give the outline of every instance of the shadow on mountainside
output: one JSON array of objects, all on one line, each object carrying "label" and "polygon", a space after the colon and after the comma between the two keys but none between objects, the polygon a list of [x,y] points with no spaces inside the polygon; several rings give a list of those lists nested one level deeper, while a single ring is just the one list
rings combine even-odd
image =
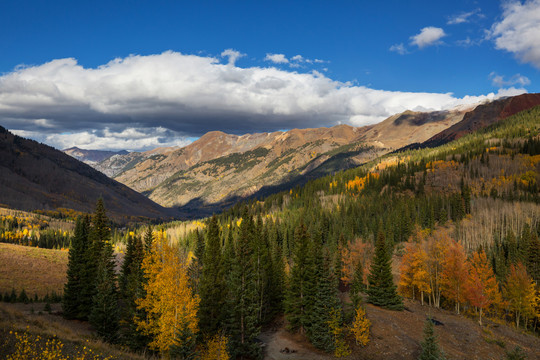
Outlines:
[{"label": "shadow on mountainside", "polygon": [[181,218],[192,219],[209,216],[227,209],[242,201],[246,201],[263,198],[273,194],[303,185],[312,180],[362,165],[354,161],[353,158],[366,151],[366,148],[352,151],[339,153],[330,157],[322,162],[320,165],[312,169],[308,169],[309,164],[304,168],[295,173],[290,175],[284,179],[279,184],[264,186],[254,193],[248,196],[241,196],[235,195],[228,197],[221,201],[213,203],[207,203],[201,198],[196,198],[191,200],[183,206],[177,208]]}]

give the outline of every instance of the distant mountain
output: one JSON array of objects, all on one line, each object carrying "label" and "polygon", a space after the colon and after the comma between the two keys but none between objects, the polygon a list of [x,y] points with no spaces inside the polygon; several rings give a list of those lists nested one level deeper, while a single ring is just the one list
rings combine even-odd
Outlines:
[{"label": "distant mountain", "polygon": [[424,142],[420,142],[413,146],[420,147],[435,147],[459,138],[464,135],[486,127],[517,113],[531,108],[540,104],[540,94],[523,94],[521,95],[504,98],[480,105],[473,110],[467,113],[461,121],[435,135]]},{"label": "distant mountain", "polygon": [[91,167],[60,151],[46,145],[14,135],[0,126],[0,203],[20,210],[56,210],[60,208],[71,209],[78,211],[92,212],[98,198],[103,197],[109,214],[115,220],[124,221],[136,218],[170,218],[176,214],[171,210],[164,208],[128,187],[113,180]]},{"label": "distant mountain", "polygon": [[92,165],[99,163],[115,155],[126,155],[130,153],[124,150],[116,152],[112,151],[92,150],[81,149],[77,147],[70,147],[72,148],[61,150],[65,153],[87,164]]},{"label": "distant mountain", "polygon": [[458,110],[429,113],[424,113],[408,111],[394,116],[376,125],[357,128],[342,124],[331,128],[298,129],[282,132],[248,134],[240,136],[216,131],[208,133],[186,147],[159,148],[145,152],[134,152],[124,155],[115,155],[94,166],[99,170],[128,186],[147,195],[151,199],[164,206],[171,207],[183,207],[186,211],[196,213],[205,207],[210,212],[231,204],[240,198],[269,193],[287,186],[293,186],[323,175],[355,166],[411,143],[424,141],[461,120],[467,110]]}]

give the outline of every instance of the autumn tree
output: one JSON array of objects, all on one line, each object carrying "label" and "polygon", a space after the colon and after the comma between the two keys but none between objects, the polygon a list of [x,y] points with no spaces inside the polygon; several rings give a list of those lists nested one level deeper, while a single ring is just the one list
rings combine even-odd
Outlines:
[{"label": "autumn tree", "polygon": [[520,262],[515,266],[512,264],[504,286],[504,293],[505,297],[509,302],[510,310],[514,312],[516,320],[516,327],[519,328],[521,316],[526,319],[535,315],[536,297],[536,291],[534,282],[527,274],[525,266]]},{"label": "autumn tree", "polygon": [[491,306],[492,304],[497,305],[501,303],[501,296],[495,276],[492,269],[488,263],[485,251],[481,250],[472,254],[472,257],[469,261],[470,272],[466,286],[466,297],[470,304],[479,310],[479,322],[482,326],[482,317],[483,311]]},{"label": "autumn tree", "polygon": [[441,229],[434,232],[432,236],[428,237],[426,245],[426,265],[427,275],[429,279],[429,284],[431,295],[432,304],[436,307],[440,307],[441,292],[442,292],[441,282],[446,249],[447,249],[451,239],[445,229]]},{"label": "autumn tree", "polygon": [[368,275],[369,287],[367,290],[368,298],[368,302],[380,306],[393,310],[403,310],[403,305],[402,298],[397,294],[391,270],[391,259],[390,254],[387,248],[383,232],[379,231],[376,244],[374,257],[371,265],[370,274]]},{"label": "autumn tree", "polygon": [[201,353],[200,360],[229,360],[230,357],[227,351],[228,338],[225,336],[220,334],[216,334],[211,338],[207,342],[205,348]]},{"label": "autumn tree", "polygon": [[366,346],[369,342],[369,338],[371,322],[368,318],[367,320],[365,309],[361,307],[356,307],[355,314],[353,322],[350,328],[351,333],[353,334],[357,345]]},{"label": "autumn tree", "polygon": [[[199,305],[199,297],[193,293],[189,285],[186,265],[180,258],[177,250],[169,244],[164,233],[159,232],[151,247],[151,251],[147,253],[143,261],[142,268],[147,279],[144,286],[145,296],[137,301],[138,308],[144,311],[146,317],[136,319],[139,330],[153,339],[148,346],[165,356],[169,354],[170,349],[174,346],[178,347],[192,342],[190,338],[198,333],[198,322],[197,313]],[[185,339],[183,343],[179,343],[178,339],[181,332],[192,334]]]},{"label": "autumn tree", "polygon": [[469,272],[466,254],[461,244],[452,239],[449,246],[446,251],[443,264],[443,272],[441,280],[442,294],[447,298],[452,300],[455,305],[456,313],[460,314],[460,306],[465,300],[465,286]]}]

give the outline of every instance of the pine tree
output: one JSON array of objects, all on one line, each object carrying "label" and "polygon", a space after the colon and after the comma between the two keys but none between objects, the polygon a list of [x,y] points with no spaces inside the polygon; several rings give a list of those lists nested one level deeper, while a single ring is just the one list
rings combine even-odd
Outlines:
[{"label": "pine tree", "polygon": [[199,324],[202,333],[206,335],[213,335],[217,333],[218,329],[222,328],[225,317],[224,309],[227,290],[225,280],[225,276],[222,256],[221,251],[221,239],[219,227],[216,216],[213,216],[208,225],[206,245],[204,254],[202,272],[199,285],[200,304],[199,313]]},{"label": "pine tree", "polygon": [[254,278],[255,270],[253,252],[253,241],[255,228],[252,217],[248,215],[247,208],[243,212],[242,220],[239,230],[239,236],[235,252],[235,260],[232,264],[228,280],[228,298],[229,320],[228,329],[230,336],[229,348],[231,352],[231,356],[240,359],[246,359],[259,358],[261,354],[261,349],[254,340],[259,334],[260,329],[257,324],[258,314],[258,307],[256,283]]},{"label": "pine tree", "polygon": [[83,301],[82,297],[82,290],[86,284],[82,283],[85,279],[85,268],[87,263],[88,235],[89,229],[88,218],[83,218],[79,217],[77,219],[73,237],[71,241],[68,258],[67,281],[64,287],[64,293],[62,305],[64,317],[71,319],[84,319],[84,315],[80,312],[80,306]]},{"label": "pine tree", "polygon": [[350,291],[350,295],[353,305],[355,309],[360,306],[361,300],[360,294],[365,292],[364,275],[363,270],[363,266],[361,262],[362,261],[358,261],[353,277],[353,282],[352,280]]},{"label": "pine tree", "polygon": [[153,230],[151,225],[149,225],[146,230],[144,236],[144,248],[146,253],[150,252],[154,239]]},{"label": "pine tree", "polygon": [[315,281],[311,245],[311,241],[305,225],[302,222],[297,228],[295,232],[295,236],[293,260],[286,298],[286,316],[290,330],[298,330],[304,334],[307,326],[309,326],[309,312],[311,309],[311,298],[309,295],[310,290],[314,288]]},{"label": "pine tree", "polygon": [[391,268],[391,258],[386,245],[384,234],[380,231],[378,232],[375,253],[371,266],[370,273],[368,276],[369,287],[367,290],[368,298],[368,302],[380,306],[393,310],[403,310],[403,303],[401,297],[397,294],[395,284],[394,286]]},{"label": "pine tree", "polygon": [[102,252],[97,271],[96,288],[96,293],[93,298],[93,304],[89,319],[90,323],[96,331],[99,337],[108,342],[113,343],[118,340],[119,322],[118,294],[116,286],[115,261],[112,246],[110,242],[106,242],[102,248]]},{"label": "pine tree", "polygon": [[333,273],[330,267],[330,260],[328,255],[323,256],[320,246],[316,246],[313,248],[315,263],[316,290],[307,296],[313,296],[312,301],[313,305],[309,312],[309,323],[307,329],[307,335],[313,345],[328,352],[334,350],[334,335],[330,326],[332,319],[332,309],[339,309],[341,312],[341,304],[337,292],[337,283]]},{"label": "pine tree", "polygon": [[97,275],[103,248],[110,239],[110,233],[111,231],[109,221],[106,215],[106,212],[103,201],[100,197],[97,202],[95,211],[93,216],[89,233],[89,243],[86,255],[84,270],[82,275],[83,281],[83,286],[81,290],[81,300],[79,308],[80,318],[84,319],[88,319],[93,306],[92,302],[97,290]]},{"label": "pine tree", "polygon": [[125,289],[120,291],[120,297],[122,301],[120,325],[120,335],[122,343],[134,350],[142,350],[150,341],[149,337],[137,331],[137,325],[135,321],[136,317],[144,319],[146,315],[143,310],[137,309],[137,300],[146,296],[143,288],[145,279],[142,264],[145,254],[144,245],[139,237],[133,238],[133,245],[131,255],[131,262],[130,267],[122,270],[122,275],[125,279]]},{"label": "pine tree", "polygon": [[424,329],[424,338],[421,343],[421,347],[422,351],[418,359],[421,360],[444,360],[445,358],[443,352],[439,349],[437,336],[435,335],[434,330],[433,323],[431,319],[427,319]]}]

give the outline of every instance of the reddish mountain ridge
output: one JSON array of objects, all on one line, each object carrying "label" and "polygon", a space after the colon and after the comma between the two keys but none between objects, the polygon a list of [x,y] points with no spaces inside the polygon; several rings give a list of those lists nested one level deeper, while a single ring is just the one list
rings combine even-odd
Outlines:
[{"label": "reddish mountain ridge", "polygon": [[517,113],[531,108],[540,105],[540,94],[525,94],[501,99],[488,103],[480,105],[465,115],[461,121],[437,134],[421,144],[421,147],[435,147],[452,141],[472,132],[486,127]]}]

